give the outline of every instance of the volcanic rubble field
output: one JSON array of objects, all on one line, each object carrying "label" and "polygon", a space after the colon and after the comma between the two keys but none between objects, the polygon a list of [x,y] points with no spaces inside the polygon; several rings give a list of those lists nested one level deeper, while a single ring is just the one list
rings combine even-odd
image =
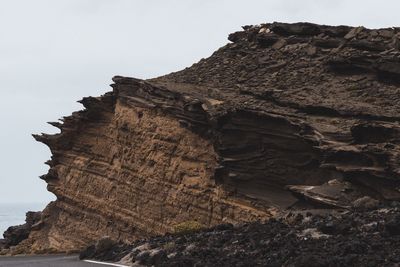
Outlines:
[{"label": "volcanic rubble field", "polygon": [[234,226],[230,224],[222,224],[212,228],[192,233],[170,234],[145,240],[140,240],[128,245],[114,242],[107,238],[98,241],[96,245],[92,245],[81,253],[81,259],[92,258],[105,261],[121,262],[128,265],[139,266],[244,266],[383,266],[397,266],[400,261],[400,203],[393,203],[394,208],[381,208],[369,211],[361,210],[320,214],[314,212],[288,213],[283,217],[278,219],[272,219],[265,223],[257,222]]}]

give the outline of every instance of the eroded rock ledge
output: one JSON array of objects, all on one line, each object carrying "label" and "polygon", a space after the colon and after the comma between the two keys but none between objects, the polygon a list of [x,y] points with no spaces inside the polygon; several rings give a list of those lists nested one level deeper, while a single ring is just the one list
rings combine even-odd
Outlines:
[{"label": "eroded rock ledge", "polygon": [[34,212],[30,211],[26,213],[26,221],[24,224],[10,227],[3,233],[4,239],[0,239],[0,255],[7,254],[10,248],[14,247],[19,244],[24,240],[28,238],[30,233],[34,228],[39,226],[41,219],[41,212]]},{"label": "eroded rock ledge", "polygon": [[366,196],[376,199],[383,203],[400,199],[399,139],[400,73],[399,28],[372,30],[361,28],[324,26],[306,23],[289,24],[274,23],[243,27],[243,31],[229,35],[230,43],[216,51],[213,55],[182,71],[146,81],[124,77],[114,77],[113,91],[97,98],[89,97],[81,101],[85,109],[52,124],[62,131],[57,135],[35,135],[35,139],[48,145],[53,155],[48,164],[51,170],[42,177],[48,184],[48,189],[58,197],[43,212],[40,228],[33,230],[28,239],[19,244],[19,249],[34,252],[77,250],[105,235],[127,242],[138,238],[171,231],[177,223],[194,220],[208,227],[222,222],[233,223],[270,219],[282,210],[319,205],[330,208],[348,209],[356,199]]}]

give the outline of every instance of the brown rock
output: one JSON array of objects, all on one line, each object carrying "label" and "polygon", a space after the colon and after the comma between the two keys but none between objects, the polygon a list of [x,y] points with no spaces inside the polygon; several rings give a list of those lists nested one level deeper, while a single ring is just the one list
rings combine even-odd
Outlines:
[{"label": "brown rock", "polygon": [[273,43],[272,48],[277,49],[279,49],[285,46],[286,44],[287,43],[285,39],[282,39],[278,40],[274,45]]},{"label": "brown rock", "polygon": [[385,38],[389,39],[393,37],[394,35],[394,31],[392,30],[386,29],[382,29],[384,30],[380,30],[378,31],[379,35]]},{"label": "brown rock", "polygon": [[348,39],[346,40],[352,39],[357,37],[357,35],[361,33],[364,29],[364,27],[357,27],[355,28],[354,28],[347,33],[344,37],[344,39]]}]

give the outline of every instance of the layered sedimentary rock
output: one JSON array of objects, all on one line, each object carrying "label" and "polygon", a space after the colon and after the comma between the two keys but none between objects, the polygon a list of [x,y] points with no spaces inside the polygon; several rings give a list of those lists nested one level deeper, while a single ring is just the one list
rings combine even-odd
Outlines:
[{"label": "layered sedimentary rock", "polygon": [[50,123],[62,131],[55,135],[35,135],[37,140],[49,146],[53,155],[48,163],[50,170],[43,178],[48,184],[48,190],[58,197],[44,210],[40,224],[19,247],[35,252],[52,250],[61,251],[78,249],[105,235],[124,241],[171,231],[176,224],[194,220],[206,226],[211,226],[223,222],[235,223],[268,219],[281,210],[300,207],[299,199],[332,208],[349,208],[353,201],[366,195],[382,202],[400,199],[399,136],[400,80],[400,28],[374,30],[342,26],[336,27],[302,23],[293,24],[273,23],[246,27],[228,37],[231,42],[207,58],[182,71],[146,81],[127,77],[114,77],[113,91],[97,98],[89,97],[82,100],[85,110],[77,112],[59,122]]}]

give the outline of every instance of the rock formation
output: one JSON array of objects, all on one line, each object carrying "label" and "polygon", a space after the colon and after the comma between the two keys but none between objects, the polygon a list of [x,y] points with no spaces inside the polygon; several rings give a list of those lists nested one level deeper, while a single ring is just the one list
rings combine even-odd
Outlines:
[{"label": "rock formation", "polygon": [[28,238],[30,233],[34,228],[38,226],[38,224],[41,220],[41,212],[31,212],[31,211],[26,213],[26,223],[21,225],[9,227],[3,234],[4,238],[5,239],[0,239],[0,250],[4,250],[5,252],[11,247],[13,247],[19,244],[24,240]]},{"label": "rock formation", "polygon": [[295,209],[312,205],[334,208],[347,209],[357,200],[366,196],[384,202],[400,199],[399,133],[400,87],[400,28],[371,30],[362,27],[324,26],[307,23],[273,23],[246,27],[229,36],[230,43],[216,51],[213,55],[181,71],[153,79],[143,80],[118,76],[113,78],[112,91],[100,97],[86,97],[81,102],[85,109],[52,124],[62,131],[58,134],[33,136],[39,141],[49,146],[53,155],[48,164],[51,170],[42,177],[48,184],[48,190],[57,196],[57,200],[49,204],[43,212],[41,223],[19,247],[32,252],[77,250],[105,235],[127,242],[139,238],[172,231],[174,225],[187,221],[196,221],[205,226],[269,219],[285,209]]}]

